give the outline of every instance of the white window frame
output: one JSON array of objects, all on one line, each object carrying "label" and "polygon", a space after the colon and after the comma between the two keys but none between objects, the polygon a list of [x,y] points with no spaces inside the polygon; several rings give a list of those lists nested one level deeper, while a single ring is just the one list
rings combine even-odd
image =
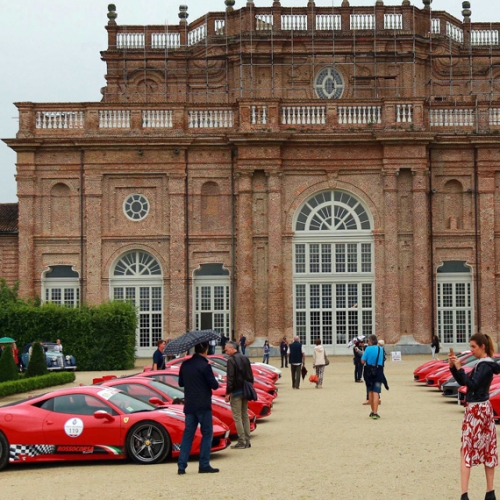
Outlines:
[{"label": "white window frame", "polygon": [[[224,334],[227,338],[231,338],[231,283],[229,275],[217,276],[219,275],[197,276],[195,275],[193,279],[192,293],[193,301],[193,314],[192,318],[195,331],[201,329],[201,312],[212,313],[213,322],[215,319],[214,315],[219,314],[223,315],[223,321],[224,325],[222,331],[213,323],[212,328]],[[214,304],[215,297],[214,292],[214,287],[224,287],[224,309],[215,309]],[[211,291],[210,298],[210,309],[201,310],[201,287],[210,287]]]},{"label": "white window frame", "polygon": [[[54,278],[56,279],[46,278],[44,274],[42,281],[42,302],[45,303],[49,302],[70,307],[78,307],[80,303],[80,286],[78,278]],[[72,299],[70,300],[66,298],[66,291],[71,291],[73,295]],[[61,295],[60,301],[55,298],[55,294],[58,290]]]},{"label": "white window frame", "polygon": [[[455,346],[468,347],[470,338],[473,334],[475,330],[475,310],[474,285],[472,272],[472,268],[470,273],[436,273],[436,329],[438,338],[443,345],[450,346]],[[456,305],[456,284],[464,284],[467,290],[468,285],[470,290],[468,296],[469,305],[462,307]],[[466,332],[465,342],[457,342],[457,328],[459,324],[457,321],[457,312],[465,311],[466,323],[465,321]],[[452,334],[453,338],[452,342],[445,341],[444,334],[444,311],[452,313]],[[443,306],[443,296],[441,291],[444,284],[452,284],[452,298],[453,304],[450,306]],[[467,302],[467,291],[464,296]]]},{"label": "white window frame", "polygon": [[[320,320],[328,319],[328,314],[323,316],[323,312],[331,311],[332,335],[332,344],[323,342],[323,333],[320,337],[324,345],[332,346],[335,351],[344,352],[351,337],[362,334],[367,335],[375,332],[375,305],[376,301],[375,276],[375,251],[374,238],[372,233],[373,221],[370,213],[360,199],[351,193],[345,193],[352,197],[360,203],[368,216],[369,224],[369,229],[360,229],[359,220],[356,229],[307,230],[307,223],[305,230],[295,230],[293,240],[293,327],[294,335],[299,335],[304,341],[307,351],[312,350],[313,335],[312,333],[314,325],[311,324],[311,313],[315,314],[319,311]],[[349,272],[346,265],[345,272],[336,272],[335,244],[357,244],[357,271]],[[330,259],[331,263],[331,272],[322,272],[321,265],[318,273],[310,271],[310,244],[326,244],[331,245]],[[337,312],[346,311],[357,310],[357,322],[351,329],[347,328],[345,342],[337,343]],[[356,285],[358,301],[356,306],[337,309],[336,298],[336,285],[346,285],[346,292],[350,285]],[[327,285],[331,285],[331,308],[311,307],[311,285]],[[297,245],[305,245],[305,272],[297,272],[296,265],[296,253]],[[370,272],[362,272],[362,244],[370,244]],[[371,284],[371,307],[364,307],[362,303],[362,290],[364,284]],[[305,285],[305,308],[297,309],[297,285]],[[297,323],[298,313],[305,313],[305,335],[298,327]],[[298,208],[295,215],[293,225],[295,229],[297,220],[303,206],[320,193],[315,193]],[[371,316],[370,323],[363,321],[363,311],[367,311],[365,317]],[[331,202],[335,205],[334,196],[335,191],[331,191]],[[308,224],[312,219],[314,210],[308,215]],[[321,261],[321,246],[320,248],[320,263]]]},{"label": "white window frame", "polygon": [[[126,289],[134,289],[134,298],[133,303],[136,308],[138,319],[138,325],[136,331],[136,353],[138,357],[148,357],[152,355],[157,348],[156,343],[157,338],[163,338],[164,314],[163,306],[164,298],[164,292],[163,273],[158,259],[152,253],[142,250],[136,250],[121,254],[110,269],[110,274],[109,297],[111,301],[116,300],[127,301],[126,293]],[[143,253],[147,254],[154,259],[160,268],[161,273],[153,275],[136,274],[132,276],[114,276],[115,269],[121,260],[130,253]],[[149,298],[145,299],[141,306],[141,289],[149,289]],[[141,345],[141,333],[148,336],[148,345]],[[123,289],[123,298],[115,298],[115,289]],[[155,288],[160,288],[160,297],[153,297],[153,292]],[[154,301],[159,302],[160,309],[153,308]],[[142,320],[149,322],[147,327],[142,327]],[[148,302],[148,308],[141,309],[145,306],[146,299]],[[157,322],[159,314],[159,323]]]}]

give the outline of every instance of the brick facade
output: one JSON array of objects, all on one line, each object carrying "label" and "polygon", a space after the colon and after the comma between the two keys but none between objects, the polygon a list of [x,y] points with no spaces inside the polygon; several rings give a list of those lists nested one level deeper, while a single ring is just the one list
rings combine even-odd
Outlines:
[{"label": "brick facade", "polygon": [[[360,201],[370,215],[373,251],[374,331],[392,345],[408,334],[420,343],[429,343],[438,322],[437,270],[445,262],[463,261],[470,271],[472,328],[498,337],[498,240],[500,232],[499,195],[500,106],[496,68],[500,57],[499,45],[488,43],[491,27],[455,19],[447,13],[415,8],[405,0],[400,7],[352,7],[345,1],[337,8],[284,8],[277,2],[268,8],[255,8],[251,1],[242,9],[209,14],[187,25],[183,16],[178,26],[150,26],[118,26],[113,11],[109,12],[108,49],[101,54],[108,68],[102,103],[18,104],[21,124],[16,138],[5,142],[18,153],[17,174],[19,205],[19,258],[0,259],[4,276],[19,276],[22,296],[41,294],[44,270],[63,264],[79,272],[81,299],[92,304],[110,298],[113,266],[127,252],[138,249],[152,255],[162,268],[163,336],[173,336],[195,327],[194,273],[204,264],[220,264],[229,272],[231,329],[250,340],[268,338],[273,345],[295,333],[294,280],[294,220],[304,203],[320,192],[344,191]],[[314,91],[319,71],[333,67],[342,79],[343,94],[337,99],[323,99]],[[137,222],[124,214],[124,200],[136,192],[149,200],[148,216]],[[346,347],[337,343],[333,331],[333,352],[346,353]],[[320,28],[322,23],[340,23],[335,31]]]}]

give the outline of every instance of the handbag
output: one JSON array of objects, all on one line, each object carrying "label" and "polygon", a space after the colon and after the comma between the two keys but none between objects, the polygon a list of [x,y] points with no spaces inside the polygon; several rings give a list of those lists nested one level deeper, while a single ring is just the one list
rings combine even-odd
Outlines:
[{"label": "handbag", "polygon": [[[247,380],[243,379],[243,398],[249,401],[257,401],[258,397],[252,383]],[[238,367],[240,377],[241,376],[245,376],[243,372],[244,368],[239,361],[239,358],[235,358],[236,363]]]},{"label": "handbag", "polygon": [[249,401],[257,401],[258,397],[252,383],[246,380],[244,380],[243,385],[243,398]]},{"label": "handbag", "polygon": [[[382,365],[367,365],[369,364],[364,365],[364,376],[365,380],[367,379],[371,381],[376,381],[377,377],[378,379],[379,368],[383,368],[383,359],[382,361]],[[380,356],[380,347],[378,347],[377,356],[377,363]]]},{"label": "handbag", "polygon": [[330,362],[327,356],[326,351],[324,354],[325,364],[325,366],[327,366],[331,363]]}]

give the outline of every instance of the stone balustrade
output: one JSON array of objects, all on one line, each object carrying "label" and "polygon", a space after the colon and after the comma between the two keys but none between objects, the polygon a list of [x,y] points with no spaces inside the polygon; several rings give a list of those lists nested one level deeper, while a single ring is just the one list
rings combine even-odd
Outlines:
[{"label": "stone balustrade", "polygon": [[403,18],[402,14],[388,13],[390,14],[384,14],[384,29],[389,30],[402,30],[403,28]]},{"label": "stone balustrade", "polygon": [[368,106],[364,105],[362,106],[339,106],[338,123],[341,125],[367,125],[382,124],[382,106]]},{"label": "stone balustrade", "polygon": [[197,110],[188,110],[188,128],[202,128],[206,129],[221,128],[233,128],[233,110],[223,109],[199,109]]},{"label": "stone balustrade", "polygon": [[422,99],[400,99],[348,100],[292,100],[268,99],[260,100],[244,99],[232,105],[188,104],[129,104],[78,103],[46,104],[19,103],[20,123],[19,135],[26,134],[38,137],[65,135],[82,136],[136,133],[140,131],[147,135],[161,134],[166,129],[175,130],[175,135],[212,133],[213,129],[244,133],[261,130],[286,131],[301,130],[310,132],[333,133],[337,130],[348,130],[352,132],[371,130],[396,130],[429,131],[447,134],[451,128],[455,132],[469,134],[473,131],[480,133],[497,133],[500,128],[500,103],[481,102],[477,104],[471,101],[452,104],[446,101],[429,103]]},{"label": "stone balustrade", "polygon": [[281,123],[284,125],[322,125],[326,124],[326,106],[282,106],[282,118]]},{"label": "stone balustrade", "polygon": [[432,109],[429,111],[430,121],[430,127],[471,127],[475,125],[475,113],[474,109],[466,108],[443,108],[441,109]]},{"label": "stone balustrade", "polygon": [[83,129],[85,126],[85,115],[83,111],[38,111],[36,114],[36,129]]},{"label": "stone balustrade", "polygon": [[480,46],[499,45],[499,30],[471,30],[471,45]]},{"label": "stone balustrade", "polygon": [[[470,23],[466,31],[462,21],[445,12],[433,11],[431,20],[426,10],[416,11],[400,6],[391,6],[377,5],[373,7],[350,7],[347,13],[342,6],[332,7],[301,7],[293,8],[281,6],[247,8],[226,13],[225,17],[219,12],[212,12],[190,23],[182,22],[178,25],[156,26],[124,26],[114,25],[108,26],[108,50],[176,50],[203,42],[210,43],[211,36],[244,36],[249,32],[281,32],[283,36],[291,36],[289,32],[302,31],[311,34],[316,31],[318,36],[327,36],[333,31],[373,31],[373,36],[382,31],[392,32],[398,30],[402,35],[427,37],[432,36],[447,37],[459,44],[470,44],[474,47],[499,45],[500,23]],[[367,32],[362,36],[371,36]],[[464,36],[470,30],[470,35]]]},{"label": "stone balustrade", "polygon": [[304,31],[308,29],[307,22],[307,15],[281,15],[281,29],[285,31],[298,30],[302,30]]}]

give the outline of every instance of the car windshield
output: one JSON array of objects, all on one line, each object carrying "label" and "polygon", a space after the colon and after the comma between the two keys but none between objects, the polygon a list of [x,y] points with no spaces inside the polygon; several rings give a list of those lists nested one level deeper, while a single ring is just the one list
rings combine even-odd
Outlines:
[{"label": "car windshield", "polygon": [[170,385],[156,379],[152,379],[151,384],[157,390],[173,399],[184,399],[184,392],[178,388],[176,388]]},{"label": "car windshield", "polygon": [[156,407],[150,404],[115,389],[107,388],[97,394],[107,400],[127,414],[142,412],[153,411],[157,409]]},{"label": "car windshield", "polygon": [[227,366],[227,360],[222,358],[214,357],[210,357],[210,359],[212,362],[225,369]]}]

